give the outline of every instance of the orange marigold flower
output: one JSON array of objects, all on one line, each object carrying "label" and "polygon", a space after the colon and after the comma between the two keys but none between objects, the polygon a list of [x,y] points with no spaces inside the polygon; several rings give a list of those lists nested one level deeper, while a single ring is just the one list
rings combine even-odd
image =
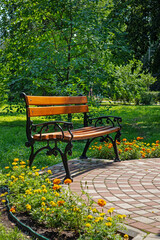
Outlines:
[{"label": "orange marigold flower", "polygon": [[102,207],[106,205],[106,201],[102,199],[98,199],[98,205]]},{"label": "orange marigold flower", "polygon": [[64,180],[64,184],[68,184],[72,183],[72,180],[68,178]]},{"label": "orange marigold flower", "polygon": [[62,187],[60,185],[54,184],[53,186],[53,190],[58,190]]},{"label": "orange marigold flower", "polygon": [[124,143],[126,141],[128,140],[125,138],[123,138]]},{"label": "orange marigold flower", "polygon": [[143,139],[143,137],[137,137],[137,140],[139,140]]},{"label": "orange marigold flower", "polygon": [[142,157],[145,158],[145,153],[144,154],[143,152]]},{"label": "orange marigold flower", "polygon": [[159,140],[157,140],[156,143],[157,145],[159,142]]},{"label": "orange marigold flower", "polygon": [[113,144],[111,142],[108,146],[109,149],[113,147]]},{"label": "orange marigold flower", "polygon": [[11,207],[10,212],[15,213],[16,211],[15,207]]},{"label": "orange marigold flower", "polygon": [[102,148],[101,144],[98,149],[100,151]]},{"label": "orange marigold flower", "polygon": [[119,149],[119,153],[122,153],[122,149]]},{"label": "orange marigold flower", "polygon": [[60,206],[64,205],[65,201],[61,200],[57,202],[58,206]]},{"label": "orange marigold flower", "polygon": [[61,180],[57,178],[53,180],[53,184],[57,184],[57,185],[61,183]]}]

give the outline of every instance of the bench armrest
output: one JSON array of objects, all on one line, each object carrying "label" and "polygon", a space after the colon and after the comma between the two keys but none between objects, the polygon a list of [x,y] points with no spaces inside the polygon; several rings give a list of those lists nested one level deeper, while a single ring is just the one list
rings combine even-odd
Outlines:
[{"label": "bench armrest", "polygon": [[111,123],[113,127],[115,127],[115,123],[117,123],[117,124],[121,129],[122,127],[120,123],[121,121],[122,123],[122,119],[121,117],[113,116],[99,116],[101,117],[89,118],[88,119],[88,123],[91,124],[92,124],[94,120],[95,124],[94,122],[95,128],[98,124],[102,125],[103,124],[103,120],[107,120],[106,121],[107,124]]},{"label": "bench armrest", "polygon": [[[38,124],[33,124],[31,128],[32,131],[36,132],[38,127],[39,128],[41,129],[37,132],[40,134],[40,138],[41,140],[42,133],[43,131],[48,132],[49,130],[49,126],[53,126],[54,127],[54,131],[56,131],[56,129],[60,130],[60,131],[62,134],[62,141],[64,138],[64,132],[63,128],[66,128],[67,128],[67,129],[71,136],[71,141],[73,137],[73,133],[72,135],[71,130],[73,128],[73,124],[72,122],[56,121],[49,121],[51,122],[47,122]],[[63,127],[61,125],[59,124],[63,124]]]}]

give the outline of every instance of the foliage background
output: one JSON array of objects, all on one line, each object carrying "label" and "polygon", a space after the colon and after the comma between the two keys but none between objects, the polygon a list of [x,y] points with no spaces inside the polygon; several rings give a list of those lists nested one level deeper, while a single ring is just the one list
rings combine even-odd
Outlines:
[{"label": "foliage background", "polygon": [[157,85],[159,81],[152,77],[151,75],[159,77],[159,67],[158,63],[159,55],[159,25],[157,24],[159,19],[158,11],[160,7],[158,0],[142,2],[144,1],[127,0],[123,1],[117,0],[100,1],[96,0],[56,0],[50,1],[38,0],[40,1],[22,0],[2,0],[0,24],[1,29],[0,64],[1,69],[0,76],[1,83],[0,86],[1,100],[6,99],[11,101],[19,99],[19,93],[23,91],[29,94],[50,95],[67,95],[88,94],[91,88],[95,96],[99,96],[110,97],[116,100],[131,101],[135,98],[139,99],[142,93]]}]

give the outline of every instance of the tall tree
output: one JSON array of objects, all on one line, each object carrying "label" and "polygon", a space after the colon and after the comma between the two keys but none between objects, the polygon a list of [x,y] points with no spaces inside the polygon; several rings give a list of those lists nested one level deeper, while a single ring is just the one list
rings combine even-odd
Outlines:
[{"label": "tall tree", "polygon": [[[107,77],[110,72],[110,62],[119,63],[121,64],[126,61],[129,53],[128,45],[123,43],[124,37],[122,29],[119,29],[112,25],[108,16],[111,10],[112,0],[108,1],[88,0],[38,0],[17,0],[11,0],[7,1],[3,0],[3,28],[2,35],[4,38],[4,45],[3,58],[5,77],[7,79],[11,92],[16,94],[23,89],[24,91],[42,94],[75,94],[83,92],[88,92],[90,87],[94,85],[95,93],[103,92],[102,83],[107,81]],[[115,39],[119,36],[119,42]]]},{"label": "tall tree", "polygon": [[155,76],[160,77],[160,68],[158,63],[160,56],[160,23],[159,25],[160,19],[160,1],[158,0],[113,0],[114,4],[112,14],[113,20],[114,18],[118,21],[126,24],[126,38],[128,39],[129,43],[133,50],[136,58],[143,60],[145,68],[149,71]]}]

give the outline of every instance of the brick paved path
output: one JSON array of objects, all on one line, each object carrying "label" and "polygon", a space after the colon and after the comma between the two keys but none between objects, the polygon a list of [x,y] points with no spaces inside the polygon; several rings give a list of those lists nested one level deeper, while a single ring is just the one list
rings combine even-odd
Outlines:
[{"label": "brick paved path", "polygon": [[[151,233],[160,234],[160,159],[142,159],[140,160],[134,160],[118,162],[115,163],[111,161],[95,160],[73,160],[69,161],[69,164],[74,181],[71,185],[71,190],[81,194],[81,187],[88,192],[92,199],[96,202],[100,198],[107,200],[107,204],[105,207],[105,211],[113,206],[118,214],[127,214],[126,224],[131,226]],[[54,177],[59,177],[63,179],[64,175],[64,170],[62,164],[59,164],[52,167]]]}]

